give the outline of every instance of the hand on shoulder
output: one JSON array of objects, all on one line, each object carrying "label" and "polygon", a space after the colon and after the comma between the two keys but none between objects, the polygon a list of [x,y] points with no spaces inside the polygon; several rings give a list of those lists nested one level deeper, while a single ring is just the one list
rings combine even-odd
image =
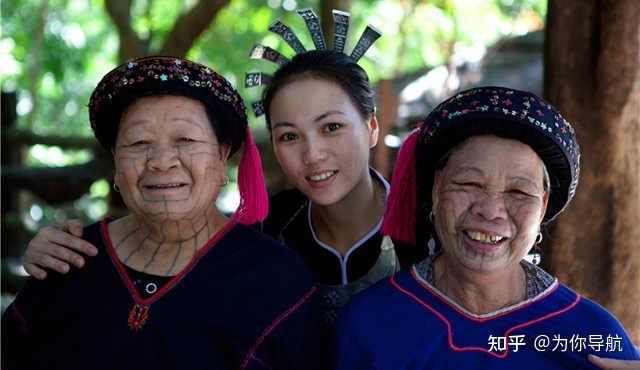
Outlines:
[{"label": "hand on shoulder", "polygon": [[[588,358],[591,363],[598,367],[602,369],[619,370],[640,370],[640,361],[631,361],[614,359],[608,358],[604,358],[593,355],[589,355]],[[638,350],[638,348],[635,349]]]},{"label": "hand on shoulder", "polygon": [[89,256],[95,256],[97,253],[97,248],[91,244],[81,239],[83,231],[83,221],[76,219],[66,221],[63,225],[43,227],[29,243],[25,252],[23,265],[27,273],[37,279],[41,280],[46,279],[47,275],[45,269],[49,269],[65,275],[70,269],[70,264],[81,269],[84,265],[84,259],[79,253]]}]

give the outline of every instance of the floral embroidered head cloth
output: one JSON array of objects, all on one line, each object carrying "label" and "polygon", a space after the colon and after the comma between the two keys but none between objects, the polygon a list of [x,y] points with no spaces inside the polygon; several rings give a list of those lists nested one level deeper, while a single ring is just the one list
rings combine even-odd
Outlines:
[{"label": "floral embroidered head cloth", "polygon": [[488,86],[473,88],[456,94],[438,105],[409,136],[402,145],[394,171],[390,195],[382,228],[385,234],[402,241],[415,244],[416,224],[414,214],[429,212],[431,208],[431,191],[437,163],[457,144],[471,136],[489,134],[520,141],[528,145],[540,156],[548,170],[551,182],[551,193],[543,222],[549,222],[563,210],[573,197],[578,183],[580,168],[580,152],[573,128],[550,103],[532,93],[503,87]]},{"label": "floral embroidered head cloth", "polygon": [[[247,123],[246,108],[242,99],[226,78],[204,65],[182,58],[163,56],[151,56],[133,60],[115,68],[104,76],[94,90],[89,103],[89,113],[91,126],[99,142],[108,150],[113,147],[121,113],[136,98],[153,95],[166,94],[179,95],[201,101],[218,119],[225,118],[223,126],[236,127],[238,132],[244,137],[244,130]],[[233,146],[233,152],[238,149],[243,140],[240,140],[238,144]]]},{"label": "floral embroidered head cloth", "polygon": [[104,76],[92,93],[88,107],[91,126],[98,141],[108,151],[114,148],[120,120],[123,111],[136,99],[148,96],[169,94],[182,96],[202,102],[207,109],[213,129],[219,142],[230,147],[230,157],[244,144],[243,154],[238,169],[238,180],[240,196],[240,205],[232,217],[242,224],[251,224],[266,217],[268,207],[266,191],[259,154],[251,136],[248,124],[245,105],[240,95],[227,79],[210,68],[197,62],[181,58],[168,56],[150,56],[136,59],[118,66]]}]

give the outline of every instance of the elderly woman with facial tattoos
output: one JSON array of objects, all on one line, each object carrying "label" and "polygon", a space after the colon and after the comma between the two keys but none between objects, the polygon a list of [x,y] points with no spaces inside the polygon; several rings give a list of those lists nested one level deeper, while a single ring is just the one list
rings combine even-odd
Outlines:
[{"label": "elderly woman with facial tattoos", "polygon": [[[82,237],[102,251],[82,268],[41,281],[29,279],[2,318],[2,369],[62,368],[67,369],[305,369],[321,366],[323,360],[319,355],[320,311],[311,274],[297,255],[286,247],[247,226],[266,217],[267,203],[259,157],[248,130],[244,102],[226,79],[209,68],[185,59],[158,56],[138,59],[113,69],[96,87],[89,103],[90,120],[97,140],[112,153],[115,163],[115,185],[131,214],[116,220],[106,218],[85,228]],[[230,220],[214,205],[221,189],[228,181],[225,166],[227,159],[245,143],[238,173],[241,205]]]},{"label": "elderly woman with facial tattoos", "polygon": [[609,312],[594,302],[580,296],[536,265],[522,259],[540,240],[542,228],[567,206],[578,185],[580,151],[572,128],[553,106],[534,94],[502,87],[481,87],[461,92],[441,103],[407,139],[401,149],[394,173],[382,232],[400,240],[432,247],[436,252],[425,260],[371,287],[354,297],[344,310],[336,327],[335,369],[524,369],[562,369],[595,368],[587,359],[591,355],[626,360],[640,360],[623,327]]}]

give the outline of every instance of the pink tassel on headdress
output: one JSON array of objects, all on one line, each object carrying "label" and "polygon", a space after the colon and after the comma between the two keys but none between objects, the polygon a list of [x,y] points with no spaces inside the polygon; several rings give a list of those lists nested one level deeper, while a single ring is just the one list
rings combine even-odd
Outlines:
[{"label": "pink tassel on headdress", "polygon": [[399,151],[392,177],[390,192],[387,200],[385,213],[381,229],[382,233],[390,237],[395,240],[413,245],[416,245],[416,192],[417,188],[416,177],[416,168],[415,149],[418,138],[420,134],[420,123],[417,128],[406,138]]},{"label": "pink tassel on headdress", "polygon": [[243,153],[238,168],[238,184],[240,196],[240,203],[237,209],[232,216],[232,219],[242,224],[249,225],[265,219],[268,212],[268,199],[261,162],[260,155],[251,135],[249,126],[247,124]]}]

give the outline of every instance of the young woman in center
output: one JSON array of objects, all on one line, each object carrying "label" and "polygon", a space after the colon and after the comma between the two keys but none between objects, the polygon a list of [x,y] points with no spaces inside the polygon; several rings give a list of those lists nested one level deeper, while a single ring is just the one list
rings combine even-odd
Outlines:
[{"label": "young woman in center", "polygon": [[375,91],[366,73],[351,57],[339,52],[323,50],[300,53],[275,73],[264,92],[265,115],[277,159],[293,188],[274,195],[270,200],[270,212],[262,231],[280,240],[298,253],[310,268],[322,294],[326,322],[332,323],[340,309],[352,295],[379,280],[411,264],[411,258],[403,249],[379,233],[389,185],[382,175],[369,166],[370,150],[377,144],[379,131],[375,103]]}]

